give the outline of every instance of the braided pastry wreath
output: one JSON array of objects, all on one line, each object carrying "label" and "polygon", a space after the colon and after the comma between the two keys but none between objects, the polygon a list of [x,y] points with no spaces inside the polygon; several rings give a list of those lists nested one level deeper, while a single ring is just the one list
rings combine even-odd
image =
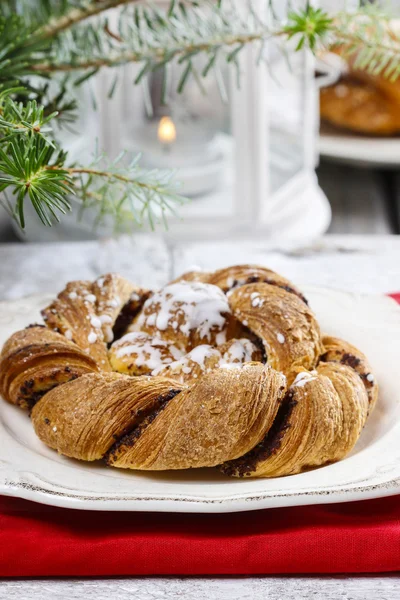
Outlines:
[{"label": "braided pastry wreath", "polygon": [[354,446],[377,399],[378,387],[364,354],[347,342],[320,334],[319,326],[303,295],[292,283],[269,269],[256,266],[236,266],[211,273],[189,272],[155,293],[136,287],[121,277],[110,273],[93,282],[77,281],[69,283],[53,303],[42,311],[45,325],[33,325],[12,335],[3,347],[0,359],[0,392],[7,401],[30,410],[34,429],[43,442],[65,456],[88,461],[102,459],[112,467],[146,470],[163,470],[218,466],[227,475],[242,477],[271,477],[293,474],[342,459]]}]

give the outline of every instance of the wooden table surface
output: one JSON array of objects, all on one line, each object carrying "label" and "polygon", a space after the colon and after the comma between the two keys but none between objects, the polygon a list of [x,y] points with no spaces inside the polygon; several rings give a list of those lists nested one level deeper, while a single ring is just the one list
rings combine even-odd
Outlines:
[{"label": "wooden table surface", "polygon": [[[345,236],[327,236],[313,246],[290,251],[270,251],[263,242],[244,241],[239,244],[229,241],[204,245],[200,243],[166,245],[162,239],[149,236],[122,239],[119,243],[113,241],[50,245],[0,244],[0,299],[11,299],[43,291],[57,292],[66,281],[75,278],[93,278],[109,270],[118,271],[139,284],[156,287],[193,265],[208,269],[235,263],[254,262],[267,265],[299,283],[310,283],[369,293],[381,293],[400,290],[400,237],[384,235]],[[400,576],[390,575],[374,576],[301,577],[159,578],[61,579],[11,580],[0,583],[0,598],[26,600],[54,598],[71,600],[78,597],[96,600],[115,598],[146,600],[199,599],[218,600],[293,600],[309,599],[318,600],[394,600],[400,597]]]}]

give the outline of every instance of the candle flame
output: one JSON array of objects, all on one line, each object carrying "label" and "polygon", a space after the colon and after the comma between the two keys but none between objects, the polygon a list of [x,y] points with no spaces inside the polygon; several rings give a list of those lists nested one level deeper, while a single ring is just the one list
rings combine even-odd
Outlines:
[{"label": "candle flame", "polygon": [[176,133],[176,128],[174,123],[170,117],[165,116],[160,119],[158,130],[158,139],[164,144],[172,144],[176,139],[177,134]]}]

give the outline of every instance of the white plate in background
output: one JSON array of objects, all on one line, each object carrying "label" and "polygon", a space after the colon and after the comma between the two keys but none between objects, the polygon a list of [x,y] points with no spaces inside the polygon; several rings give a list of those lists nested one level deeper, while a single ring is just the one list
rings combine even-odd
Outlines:
[{"label": "white plate in background", "polygon": [[362,167],[395,168],[400,166],[400,137],[378,137],[359,135],[338,130],[322,123],[318,145],[320,156],[333,161]]}]

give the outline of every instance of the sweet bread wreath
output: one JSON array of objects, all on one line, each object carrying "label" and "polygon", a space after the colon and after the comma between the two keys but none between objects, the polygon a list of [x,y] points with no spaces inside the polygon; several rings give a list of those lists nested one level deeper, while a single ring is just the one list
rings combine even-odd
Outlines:
[{"label": "sweet bread wreath", "polygon": [[158,470],[217,467],[230,476],[272,477],[293,474],[342,459],[353,448],[376,401],[379,390],[365,355],[347,342],[320,334],[319,326],[303,295],[292,283],[267,268],[244,265],[211,272],[189,272],[155,293],[136,287],[118,275],[108,274],[94,281],[72,281],[42,313],[45,325],[33,325],[12,335],[4,345],[0,359],[0,393],[9,402],[30,410],[34,430],[42,441],[63,455],[87,461],[103,459],[109,466],[143,470]]}]

